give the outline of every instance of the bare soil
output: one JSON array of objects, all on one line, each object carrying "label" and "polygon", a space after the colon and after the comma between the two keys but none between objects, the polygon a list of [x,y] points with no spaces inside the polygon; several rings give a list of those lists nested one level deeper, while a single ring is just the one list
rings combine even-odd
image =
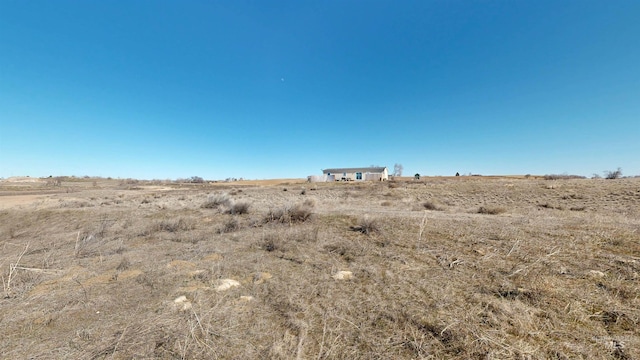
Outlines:
[{"label": "bare soil", "polygon": [[296,179],[206,184],[183,184],[129,180],[77,179],[0,182],[0,270],[3,286],[0,302],[0,359],[129,359],[133,358],[184,359],[582,359],[639,359],[640,351],[640,179],[590,179],[548,180],[532,177],[461,177],[362,183],[309,183]]}]

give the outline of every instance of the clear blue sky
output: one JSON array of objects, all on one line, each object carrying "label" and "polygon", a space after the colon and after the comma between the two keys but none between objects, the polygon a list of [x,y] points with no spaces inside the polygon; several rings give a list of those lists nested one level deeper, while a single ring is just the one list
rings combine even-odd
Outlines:
[{"label": "clear blue sky", "polygon": [[0,177],[19,176],[77,175],[170,179],[200,175],[206,179],[303,177],[321,173],[321,168],[404,164],[404,174],[451,175],[455,173],[502,174],[539,174],[562,173],[586,175],[622,167],[624,175],[640,175],[640,1],[541,0],[471,1],[444,0],[392,1],[363,0],[221,1],[28,1],[0,0]]}]

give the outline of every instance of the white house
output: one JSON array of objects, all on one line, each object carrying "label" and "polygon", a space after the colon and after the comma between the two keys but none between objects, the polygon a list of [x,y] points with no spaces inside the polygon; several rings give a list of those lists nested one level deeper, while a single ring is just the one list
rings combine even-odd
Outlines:
[{"label": "white house", "polygon": [[307,179],[312,182],[350,181],[384,181],[388,180],[388,169],[385,167],[363,167],[359,168],[341,168],[323,169],[323,177],[315,176],[311,176]]}]

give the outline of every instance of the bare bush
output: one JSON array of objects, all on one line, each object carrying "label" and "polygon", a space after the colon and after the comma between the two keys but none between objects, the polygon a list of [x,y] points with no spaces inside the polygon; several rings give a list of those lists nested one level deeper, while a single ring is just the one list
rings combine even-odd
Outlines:
[{"label": "bare bush", "polygon": [[91,234],[86,234],[82,235],[78,233],[75,244],[74,249],[74,255],[77,257],[82,257],[91,256],[95,254],[97,250],[103,243],[102,237],[95,233]]},{"label": "bare bush", "polygon": [[191,230],[195,229],[196,224],[194,219],[179,217],[181,218],[170,220],[162,220],[154,223],[151,227],[151,232],[157,232],[159,231],[174,232]]},{"label": "bare bush", "polygon": [[403,165],[398,163],[397,162],[394,166],[393,176],[401,177],[403,172]]},{"label": "bare bush", "polygon": [[368,235],[380,232],[380,227],[377,220],[369,217],[365,216],[360,219],[358,224],[349,228],[353,231],[359,232],[363,234]]},{"label": "bare bush", "polygon": [[295,223],[305,222],[310,219],[313,213],[311,206],[304,204],[298,204],[291,207],[286,207],[278,209],[271,209],[264,218],[264,222]]},{"label": "bare bush", "polygon": [[250,206],[252,205],[248,202],[244,201],[238,201],[240,202],[235,202],[230,205],[228,211],[227,209],[227,213],[234,215],[248,214]]},{"label": "bare bush", "polygon": [[230,197],[228,193],[216,193],[208,196],[206,201],[202,204],[202,208],[217,208],[221,206],[227,206],[229,205],[231,201]]},{"label": "bare bush", "polygon": [[240,225],[237,219],[233,218],[231,218],[224,222],[223,226],[219,229],[219,233],[227,233],[236,231],[240,229]]},{"label": "bare bush", "polygon": [[622,170],[619,166],[616,171],[605,171],[605,179],[610,179],[608,180],[614,179],[618,179],[622,177]]},{"label": "bare bush", "polygon": [[192,176],[189,180],[189,182],[194,183],[203,183],[205,182],[203,178],[198,176]]},{"label": "bare bush", "polygon": [[258,247],[268,252],[281,251],[285,251],[284,243],[280,237],[275,234],[266,234],[260,239],[258,243]]},{"label": "bare bush", "polygon": [[308,220],[313,214],[312,209],[310,206],[303,204],[298,204],[288,210],[288,214],[291,222],[303,222]]},{"label": "bare bush", "polygon": [[579,179],[584,179],[587,177],[578,175],[560,174],[546,174],[548,175],[544,175],[544,179],[547,180],[560,180]]}]

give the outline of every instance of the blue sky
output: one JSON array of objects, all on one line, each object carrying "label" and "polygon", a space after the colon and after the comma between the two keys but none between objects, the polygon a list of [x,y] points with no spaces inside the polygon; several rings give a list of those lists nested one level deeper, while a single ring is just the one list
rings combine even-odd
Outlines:
[{"label": "blue sky", "polygon": [[197,175],[208,179],[239,177],[252,179],[298,177],[321,173],[321,168],[403,164],[405,175],[498,174],[539,174],[562,173],[589,175],[621,167],[626,176],[640,173],[640,1],[544,1],[429,1],[258,1],[24,1],[0,0],[0,177],[64,175],[172,179]]}]

